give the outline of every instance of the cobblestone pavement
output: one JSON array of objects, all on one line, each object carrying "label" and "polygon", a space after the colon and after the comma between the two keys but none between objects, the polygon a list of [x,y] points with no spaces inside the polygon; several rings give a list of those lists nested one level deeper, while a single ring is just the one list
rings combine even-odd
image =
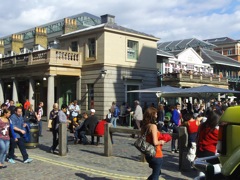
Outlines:
[{"label": "cobblestone pavement", "polygon": [[[65,156],[61,156],[49,153],[48,151],[51,145],[52,139],[51,131],[47,131],[47,123],[43,121],[43,137],[40,137],[38,148],[28,150],[29,157],[33,159],[33,162],[29,164],[22,164],[22,157],[18,149],[15,150],[18,157],[16,160],[16,164],[4,163],[9,167],[0,170],[0,179],[7,179],[11,180],[24,179],[34,179],[38,180],[42,179],[46,180],[55,179],[93,179],[99,180],[122,179],[126,180],[131,179],[147,179],[152,170],[149,168],[147,163],[140,162],[140,154],[136,148],[132,145],[135,139],[131,138],[128,134],[114,134],[113,137],[114,141],[113,150],[113,156],[109,157],[106,157],[102,154],[104,153],[103,138],[101,138],[101,142],[99,146],[93,145],[84,145],[80,144],[74,145],[72,139],[73,134],[69,134],[69,153]],[[197,172],[191,169],[187,172],[182,172],[178,171],[178,154],[171,154],[170,149],[170,143],[165,144],[163,149],[164,157],[164,163],[162,169],[162,178],[172,180],[179,180],[192,179],[197,176]]]}]

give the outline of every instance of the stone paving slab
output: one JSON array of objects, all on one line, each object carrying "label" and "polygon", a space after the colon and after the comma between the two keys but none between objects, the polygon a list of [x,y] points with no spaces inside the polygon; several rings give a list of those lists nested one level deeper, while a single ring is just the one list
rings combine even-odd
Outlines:
[{"label": "stone paving slab", "polygon": [[[73,134],[69,134],[69,153],[65,156],[59,156],[54,154],[48,153],[49,147],[50,149],[52,139],[51,132],[46,130],[47,123],[43,121],[43,137],[40,137],[38,148],[27,150],[30,157],[35,160],[29,164],[24,164],[18,160],[15,164],[5,163],[9,167],[0,170],[0,179],[26,179],[62,179],[95,179],[99,180],[104,179],[146,179],[151,174],[151,170],[148,166],[148,163],[140,162],[140,154],[136,148],[132,144],[137,139],[133,139],[127,134],[114,134],[113,156],[109,157],[106,157],[102,154],[104,153],[103,138],[101,138],[101,142],[99,146],[93,145],[82,145],[80,144],[74,145],[72,139]],[[197,172],[191,169],[187,172],[178,172],[178,154],[171,154],[170,149],[170,143],[168,143],[163,147],[164,159],[164,163],[162,169],[162,177],[171,180],[179,180],[192,179],[197,176]],[[16,151],[19,160],[23,160],[17,148]]]}]

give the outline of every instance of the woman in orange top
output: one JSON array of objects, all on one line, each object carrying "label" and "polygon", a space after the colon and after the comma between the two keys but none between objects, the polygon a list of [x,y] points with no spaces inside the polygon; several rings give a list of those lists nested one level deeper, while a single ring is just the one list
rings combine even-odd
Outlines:
[{"label": "woman in orange top", "polygon": [[156,146],[156,153],[155,157],[146,156],[146,159],[149,164],[149,167],[152,168],[152,173],[148,178],[148,180],[158,180],[160,175],[161,175],[161,168],[163,160],[162,147],[162,146],[165,142],[164,140],[160,140],[161,134],[158,130],[157,127],[156,123],[157,115],[157,109],[153,108],[154,107],[149,107],[145,112],[143,118],[141,130],[142,135],[146,133],[147,131],[146,141]]}]

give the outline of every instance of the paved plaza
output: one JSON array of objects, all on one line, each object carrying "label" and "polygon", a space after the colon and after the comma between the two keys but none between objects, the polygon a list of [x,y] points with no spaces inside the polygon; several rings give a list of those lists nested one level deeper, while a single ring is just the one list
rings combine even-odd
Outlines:
[{"label": "paved plaza", "polygon": [[[18,157],[16,160],[16,164],[4,163],[9,167],[0,170],[0,179],[16,180],[19,179],[34,179],[38,180],[42,179],[46,180],[55,179],[86,179],[101,180],[120,179],[124,180],[137,179],[147,179],[151,171],[147,163],[140,162],[140,154],[136,148],[132,145],[135,139],[132,139],[129,134],[121,134],[117,133],[113,135],[114,144],[113,147],[113,156],[109,157],[104,156],[103,138],[101,138],[101,142],[99,146],[93,145],[84,145],[80,144],[74,145],[72,138],[73,134],[69,134],[69,153],[65,156],[61,156],[47,152],[51,146],[52,138],[51,132],[47,130],[47,123],[43,121],[43,137],[40,137],[38,148],[32,149],[28,149],[29,157],[33,159],[33,162],[29,164],[23,164],[21,155],[18,149],[16,149],[16,154]],[[164,163],[162,169],[162,178],[172,180],[192,179],[197,175],[197,171],[190,169],[186,172],[182,172],[178,171],[178,154],[171,154],[170,149],[170,143],[168,143],[163,147],[164,159]]]}]

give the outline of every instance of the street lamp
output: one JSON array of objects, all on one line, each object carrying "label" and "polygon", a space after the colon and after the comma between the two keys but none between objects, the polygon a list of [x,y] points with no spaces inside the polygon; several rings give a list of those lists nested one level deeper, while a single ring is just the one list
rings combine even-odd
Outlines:
[{"label": "street lamp", "polygon": [[107,73],[107,70],[103,69],[102,69],[100,73],[102,78],[104,78]]}]

